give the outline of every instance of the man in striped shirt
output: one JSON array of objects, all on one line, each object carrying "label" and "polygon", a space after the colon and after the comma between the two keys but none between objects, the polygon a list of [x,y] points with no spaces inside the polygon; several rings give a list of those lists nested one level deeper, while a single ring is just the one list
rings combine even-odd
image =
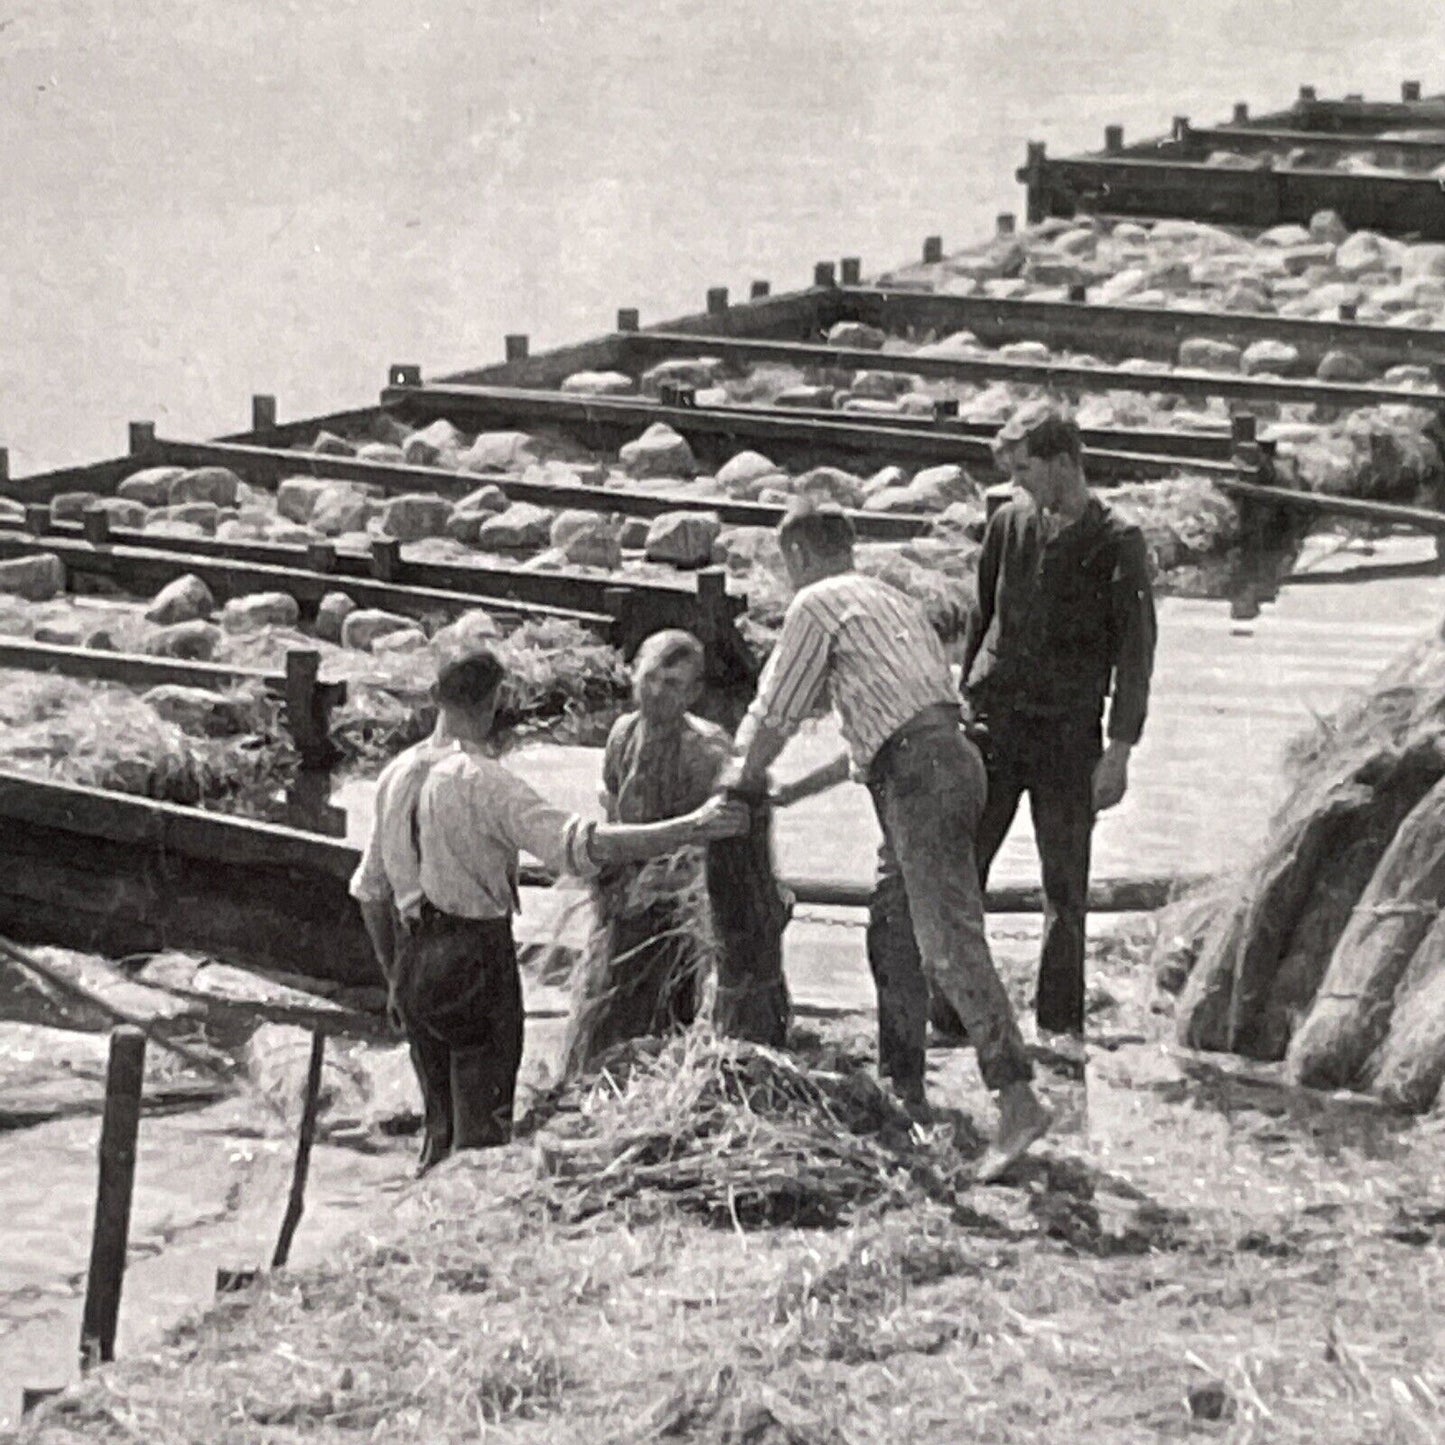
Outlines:
[{"label": "man in striped shirt", "polygon": [[[854,776],[868,785],[883,832],[879,877],[870,909],[869,956],[879,994],[880,1070],[909,1102],[922,1103],[929,981],[948,999],[968,1027],[985,1083],[999,1093],[999,1130],[978,1177],[995,1180],[1046,1130],[1050,1117],[1031,1090],[1032,1067],[988,946],[973,841],[986,796],[983,761],[961,731],[958,699],[940,640],[919,605],[900,591],[854,570],[852,523],[837,507],[801,503],[791,509],[778,528],[780,546],[795,594],[720,783],[724,788],[757,789],[789,737],[827,696],[837,714]],[[889,935],[911,924],[928,977],[912,947],[888,947]],[[848,762],[840,760],[807,780],[810,789],[832,774],[841,782]]]}]

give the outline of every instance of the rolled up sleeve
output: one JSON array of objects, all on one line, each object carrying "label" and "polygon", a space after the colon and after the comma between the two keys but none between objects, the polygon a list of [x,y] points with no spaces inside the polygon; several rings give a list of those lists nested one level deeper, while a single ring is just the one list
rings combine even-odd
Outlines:
[{"label": "rolled up sleeve", "polygon": [[594,877],[599,869],[592,856],[592,840],[597,823],[549,803],[519,778],[509,777],[503,807],[502,827],[512,846],[533,856],[554,873],[580,877]]}]

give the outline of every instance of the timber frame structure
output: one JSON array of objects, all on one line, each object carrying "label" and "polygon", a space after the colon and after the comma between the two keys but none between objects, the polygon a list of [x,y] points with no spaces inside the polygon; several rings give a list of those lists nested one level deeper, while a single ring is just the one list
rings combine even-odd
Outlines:
[{"label": "timber frame structure", "polygon": [[[745,301],[713,286],[701,312],[646,327],[630,306],[597,338],[533,355],[526,335],[506,336],[503,361],[428,381],[413,362],[391,365],[375,404],[280,423],[274,396],[253,397],[249,429],[206,442],[158,436],[153,422],[133,421],[124,455],[30,477],[12,479],[0,448],[0,493],[25,504],[25,521],[0,524],[0,558],[55,553],[74,587],[150,588],[194,571],[222,598],[260,589],[289,592],[309,617],[327,590],[414,616],[451,615],[481,605],[506,622],[565,617],[628,651],[657,626],[688,626],[703,636],[714,678],[746,678],[752,663],[735,626],[746,603],[719,567],[659,580],[410,556],[395,539],[374,538],[366,549],[160,536],[121,528],[96,504],[72,519],[56,518],[50,503],[69,493],[107,494],[144,465],[225,466],[260,488],[295,475],[364,481],[386,495],[425,492],[452,498],[493,483],[510,499],[643,518],[674,510],[713,511],[726,525],[774,526],[782,507],[679,489],[635,490],[373,461],[313,449],[322,431],[359,439],[442,417],[484,428],[538,428],[603,451],[663,420],[710,462],[749,445],[790,466],[955,463],[989,472],[992,426],[962,421],[946,401],[916,416],[708,403],[692,387],[669,385],[657,398],[578,396],[559,389],[578,370],[640,372],[667,358],[713,355],[726,367],[767,361],[806,370],[878,368],[936,380],[1028,382],[1067,396],[1123,389],[1227,400],[1235,415],[1213,433],[1104,428],[1086,432],[1089,471],[1102,481],[1145,480],[1185,469],[1208,477],[1240,504],[1249,537],[1282,511],[1340,515],[1445,536],[1445,513],[1296,491],[1278,484],[1271,443],[1259,441],[1253,408],[1302,401],[1327,410],[1392,403],[1445,411],[1445,332],[1361,323],[1347,307],[1330,321],[1092,304],[1081,287],[1061,301],[1010,300],[932,293],[922,273],[944,259],[941,238],[928,237],[917,264],[865,281],[859,258],[817,262],[810,286],[782,294],[755,280]],[[283,697],[304,770],[294,828],[0,773],[0,934],[120,955],[180,946],[246,966],[351,985],[375,981],[370,953],[344,887],[356,853],[334,835],[339,820],[327,809],[328,715],[342,693],[319,678],[316,653],[296,652],[283,675],[10,641],[0,644],[0,664],[147,686],[157,681],[254,682]],[[1401,103],[1323,102],[1308,91],[1290,111],[1253,119],[1239,106],[1230,125],[1205,131],[1177,121],[1169,138],[1128,148],[1112,126],[1103,155],[1054,161],[1032,144],[1024,172],[1031,222],[1090,210],[1263,227],[1332,207],[1351,225],[1445,237],[1445,183],[1410,173],[1362,176],[1331,171],[1235,170],[1200,164],[1200,156],[1231,145],[1260,154],[1284,144],[1350,155],[1393,126],[1445,125],[1445,98],[1425,100],[1407,83]],[[1344,346],[1378,367],[1410,361],[1432,370],[1434,390],[1121,367],[1126,357],[1173,364],[1181,339],[1201,336],[1245,346],[1264,337],[1289,342],[1308,365]],[[1100,358],[1089,365],[842,349],[824,342],[839,321],[858,321],[907,338],[967,330],[989,345],[1032,340]],[[865,540],[902,541],[932,533],[933,516],[860,511],[853,518]],[[1155,907],[1170,891],[1166,879],[1100,883],[1098,906]],[[862,904],[867,889],[797,881],[800,902]],[[1390,142],[1402,165],[1436,159],[1434,142]],[[1035,907],[1033,894],[998,894],[993,907]]]}]

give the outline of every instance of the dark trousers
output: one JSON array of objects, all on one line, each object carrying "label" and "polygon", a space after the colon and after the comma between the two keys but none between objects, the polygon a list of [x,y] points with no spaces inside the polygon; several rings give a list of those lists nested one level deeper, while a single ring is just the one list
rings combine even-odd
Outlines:
[{"label": "dark trousers", "polygon": [[973,840],[984,808],[985,776],[981,758],[960,730],[957,708],[929,708],[887,741],[870,768],[869,786],[884,838],[868,929],[868,958],[878,987],[880,1069],[904,1094],[921,1095],[930,986],[947,1000],[970,1032],[985,1083],[994,1090],[1032,1078],[1032,1070],[1008,997],[995,969],[988,943]]},{"label": "dark trousers", "polygon": [[971,731],[984,757],[988,779],[988,795],[976,842],[981,886],[986,887],[991,865],[1010,828],[1022,796],[1027,792],[1041,870],[1044,896],[1043,934],[1036,1002],[1037,1026],[1048,1031],[1082,1033],[1084,1025],[1086,920],[1093,823],[1092,779],[1102,753],[1100,722],[1096,716],[1049,718],[1015,714],[993,722],[981,720]]},{"label": "dark trousers", "polygon": [[455,1150],[502,1145],[510,1140],[516,1083],[522,1057],[524,1006],[510,919],[470,920],[447,915],[424,903],[421,919],[403,933],[398,949],[397,1002],[423,1098],[425,1130],[420,1166],[429,1168]]}]

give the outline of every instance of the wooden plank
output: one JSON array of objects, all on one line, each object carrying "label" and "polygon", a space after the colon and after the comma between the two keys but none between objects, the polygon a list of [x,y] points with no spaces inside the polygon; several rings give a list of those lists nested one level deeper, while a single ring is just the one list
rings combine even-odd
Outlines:
[{"label": "wooden plank", "polygon": [[1152,143],[1160,157],[1171,156],[1187,159],[1217,151],[1253,154],[1301,149],[1341,156],[1383,152],[1403,163],[1412,161],[1423,167],[1436,165],[1445,160],[1445,140],[1382,140],[1372,134],[1255,127],[1199,127],[1189,126],[1169,139]]},{"label": "wooden plank", "polygon": [[1185,219],[1261,227],[1290,222],[1305,224],[1317,209],[1334,209],[1350,229],[1370,228],[1388,234],[1416,234],[1427,239],[1445,239],[1445,196],[1435,178],[1398,175],[1359,175],[1327,170],[1237,170],[1189,162],[1116,155],[1038,160],[1031,172],[1032,208],[1041,208],[1042,214],[1063,217],[1100,210],[1113,214]]},{"label": "wooden plank", "polygon": [[[280,459],[285,459],[291,474],[300,474],[307,466],[324,467],[325,475],[376,482],[392,492],[437,491],[445,495],[474,490],[484,484],[495,484],[512,499],[548,506],[647,517],[678,510],[714,510],[727,525],[775,527],[784,515],[784,507],[683,493],[634,492],[585,484],[567,485],[527,482],[506,473],[457,473],[438,468],[391,465],[287,452],[272,453],[263,448],[222,443],[191,443],[163,439],[157,443],[162,455],[188,458],[187,465],[228,465],[246,475],[254,468],[256,472],[269,471],[273,477]],[[902,540],[928,533],[934,517],[852,512],[858,536],[873,540]]]},{"label": "wooden plank", "polygon": [[[862,350],[813,344],[744,341],[709,344],[708,354],[735,361],[770,362],[803,368],[829,366],[845,370],[873,370],[976,383],[1004,381],[1085,392],[1129,391],[1227,399],[1254,404],[1301,402],[1344,408],[1377,405],[1445,405],[1445,395],[1394,388],[1185,370],[1145,374],[1113,367],[992,358],[946,357]],[[690,338],[667,334],[629,338],[629,349],[641,358],[685,355],[692,348]],[[1165,435],[1156,431],[1134,433],[1122,430],[1095,434],[1100,448],[1146,452]],[[965,424],[955,419],[931,423],[938,431],[987,441],[997,429],[997,424]],[[926,308],[891,297],[880,303],[881,313],[915,313]],[[1128,308],[1100,308],[1070,303],[1064,308],[1087,327],[1088,314],[1101,309],[1124,313]],[[928,425],[923,419],[867,417],[869,426]],[[1201,444],[1198,455],[1220,457],[1209,445],[1213,438],[1186,438]],[[1445,333],[1432,333],[1440,350],[1445,354]],[[1196,314],[1163,313],[1186,323]],[[935,297],[928,300],[971,301],[976,298]],[[1188,334],[1198,334],[1186,325],[1180,328]]]},{"label": "wooden plank", "polygon": [[1438,536],[1445,535],[1445,512],[1425,508],[1310,492],[1302,492],[1280,487],[1255,483],[1239,478],[1233,479],[1219,478],[1215,484],[1236,498],[1320,514],[1337,515],[1378,524],[1405,527]]},{"label": "wooden plank", "polygon": [[[1445,331],[1362,323],[1201,311],[955,296],[882,287],[840,288],[833,319],[860,320],[900,334],[910,329],[943,333],[968,330],[990,346],[1024,338],[1107,358],[1133,356],[1174,362],[1180,342],[1192,336],[1220,340],[1243,347],[1262,339],[1274,339],[1296,346],[1306,364],[1316,365],[1327,351],[1346,348],[1373,363],[1391,365],[1409,361],[1430,366],[1445,363]],[[1442,404],[1439,395],[1409,393],[1413,404]],[[1162,379],[1135,377],[1135,390]],[[1274,378],[1251,378],[1259,384]]]},{"label": "wooden plank", "polygon": [[[383,400],[408,414],[430,417],[464,418],[473,423],[538,424],[584,431],[592,439],[602,434],[607,441],[630,436],[661,420],[687,438],[696,452],[709,449],[721,456],[745,445],[764,449],[776,462],[802,455],[811,465],[833,458],[879,466],[890,462],[965,463],[992,473],[995,465],[991,445],[986,439],[930,427],[878,427],[836,412],[827,420],[776,409],[670,406],[617,397],[579,399],[560,394],[437,384],[388,389]],[[1181,470],[1179,457],[1095,450],[1088,457],[1092,474],[1101,478],[1168,475]],[[1192,470],[1232,469],[1230,463],[1199,458],[1188,463]],[[1130,374],[1133,390],[1142,390],[1139,376]],[[871,514],[855,513],[855,521]]]},{"label": "wooden plank", "polygon": [[[437,613],[457,613],[476,607],[482,599],[475,593],[420,586],[406,586],[303,569],[237,561],[154,546],[138,547],[115,545],[98,548],[70,537],[50,536],[38,539],[11,532],[0,534],[0,557],[21,557],[49,551],[61,557],[68,571],[107,577],[116,584],[134,592],[153,591],[187,573],[200,577],[217,597],[228,598],[263,591],[281,591],[296,598],[304,612],[313,611],[326,592],[340,590],[360,605],[421,617]],[[508,610],[518,617],[531,616],[567,619],[604,636],[611,633],[615,619],[603,613],[531,603],[511,603]]]},{"label": "wooden plank", "polygon": [[[402,557],[390,581],[402,585],[432,587],[539,607],[598,613],[606,611],[606,593],[618,589],[663,602],[684,605],[696,595],[695,574],[679,575],[674,578],[607,576],[564,570],[540,572],[486,561],[423,561]],[[308,545],[208,538],[159,537],[137,529],[114,528],[110,533],[111,544],[155,548],[197,557],[312,570]],[[370,579],[373,575],[370,553],[338,549],[328,576]],[[79,523],[59,522],[46,537],[79,540],[83,533]],[[30,537],[20,524],[0,523],[0,537]],[[732,597],[735,612],[743,610],[746,598]],[[522,610],[514,615],[519,619],[529,614]]]},{"label": "wooden plank", "polygon": [[178,684],[218,690],[250,682],[260,683],[270,691],[280,693],[284,688],[284,674],[253,668],[240,667],[0,638],[0,667],[56,673],[60,675],[136,687]]}]

